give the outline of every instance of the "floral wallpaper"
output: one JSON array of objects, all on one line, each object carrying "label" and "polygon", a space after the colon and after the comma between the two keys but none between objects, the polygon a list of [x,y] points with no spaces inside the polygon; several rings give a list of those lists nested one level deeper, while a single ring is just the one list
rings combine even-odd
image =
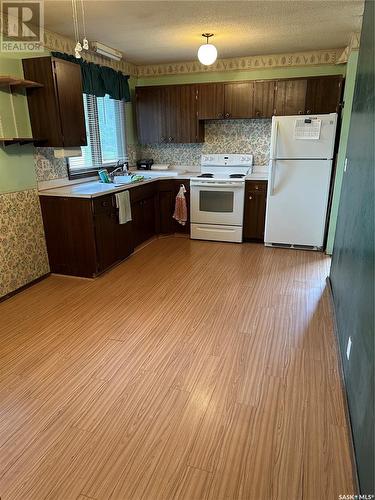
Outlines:
[{"label": "floral wallpaper", "polygon": [[48,273],[49,267],[38,195],[36,188],[24,191],[0,194],[0,297]]},{"label": "floral wallpaper", "polygon": [[54,157],[54,148],[39,148],[35,148],[35,165],[37,177],[37,181],[45,181],[63,178],[68,178],[66,159],[59,159]]},{"label": "floral wallpaper", "polygon": [[153,158],[156,163],[171,163],[175,165],[185,165],[196,166],[200,164],[200,157],[202,154],[217,153],[252,153],[254,156],[254,165],[260,166],[268,165],[271,133],[271,119],[248,119],[244,120],[214,120],[205,122],[205,142],[198,144],[159,144],[143,145],[139,147],[138,156],[144,158]]}]

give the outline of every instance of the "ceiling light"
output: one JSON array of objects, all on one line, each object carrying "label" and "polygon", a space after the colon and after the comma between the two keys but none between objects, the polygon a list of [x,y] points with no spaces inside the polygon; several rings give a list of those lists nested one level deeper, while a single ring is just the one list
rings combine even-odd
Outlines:
[{"label": "ceiling light", "polygon": [[209,38],[213,36],[214,35],[209,33],[205,33],[201,35],[207,39],[206,44],[204,44],[199,47],[198,54],[198,58],[199,60],[202,64],[207,66],[212,64],[216,61],[217,57],[217,51],[216,47],[212,44],[208,43],[209,42]]},{"label": "ceiling light", "polygon": [[122,54],[121,52],[117,50],[107,46],[99,42],[95,41],[90,44],[92,45],[91,46],[92,50],[99,54],[111,59],[118,61],[122,60]]}]

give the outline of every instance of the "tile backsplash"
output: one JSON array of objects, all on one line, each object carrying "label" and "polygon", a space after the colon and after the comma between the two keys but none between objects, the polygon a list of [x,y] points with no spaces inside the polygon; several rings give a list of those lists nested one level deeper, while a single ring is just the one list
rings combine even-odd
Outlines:
[{"label": "tile backsplash", "polygon": [[202,154],[217,153],[252,153],[254,156],[254,164],[259,166],[268,165],[271,133],[271,119],[245,119],[243,120],[214,120],[205,122],[205,142],[198,144],[160,144],[140,145],[138,152],[138,156],[144,158],[153,158],[155,163],[171,163],[175,165],[190,165],[195,166],[200,164],[200,157]]},{"label": "tile backsplash", "polygon": [[67,163],[65,158],[55,158],[54,153],[54,149],[46,147],[39,147],[35,149],[35,154],[34,158],[35,162],[35,167],[38,181],[46,181],[65,178],[68,178]]},{"label": "tile backsplash", "polygon": [[[201,154],[218,153],[250,153],[254,155],[254,165],[260,166],[268,165],[271,133],[271,119],[247,119],[245,120],[214,120],[205,122],[205,142],[196,144],[154,144],[137,146],[128,143],[128,154],[131,166],[135,163],[135,159],[146,158],[153,158],[155,163],[170,163],[177,166],[199,167]],[[66,159],[58,159],[54,157],[53,148],[35,148],[35,163],[38,181],[46,181],[58,179],[64,179],[68,177]]]}]

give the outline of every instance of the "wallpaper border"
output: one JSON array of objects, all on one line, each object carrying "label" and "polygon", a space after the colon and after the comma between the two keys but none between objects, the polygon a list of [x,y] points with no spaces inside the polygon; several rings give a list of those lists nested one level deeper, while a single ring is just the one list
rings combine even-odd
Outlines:
[{"label": "wallpaper border", "polygon": [[289,67],[298,67],[322,65],[330,65],[339,64],[339,59],[345,49],[340,47],[339,49],[332,49],[290,53],[281,54],[240,57],[225,59],[218,59],[212,66],[204,66],[197,61],[183,62],[136,66],[138,77],[152,77],[165,75],[205,73],[233,71],[240,71]]}]

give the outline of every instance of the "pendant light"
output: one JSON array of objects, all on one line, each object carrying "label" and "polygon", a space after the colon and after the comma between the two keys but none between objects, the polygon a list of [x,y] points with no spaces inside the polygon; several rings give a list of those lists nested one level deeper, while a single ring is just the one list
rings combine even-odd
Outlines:
[{"label": "pendant light", "polygon": [[79,32],[79,26],[77,6],[77,0],[71,0],[72,8],[72,12],[74,33],[74,37],[76,42],[75,49],[75,57],[80,60],[82,50],[89,50],[89,44],[86,35],[85,15],[84,4],[84,0],[80,0],[81,2],[81,12],[83,32],[84,37],[81,45],[80,39]]},{"label": "pendant light", "polygon": [[209,43],[209,38],[215,35],[209,33],[205,33],[201,35],[206,38],[206,44],[204,44],[199,47],[198,54],[198,58],[200,62],[204,65],[208,66],[212,64],[216,61],[217,57],[217,51],[216,47],[212,44]]}]

